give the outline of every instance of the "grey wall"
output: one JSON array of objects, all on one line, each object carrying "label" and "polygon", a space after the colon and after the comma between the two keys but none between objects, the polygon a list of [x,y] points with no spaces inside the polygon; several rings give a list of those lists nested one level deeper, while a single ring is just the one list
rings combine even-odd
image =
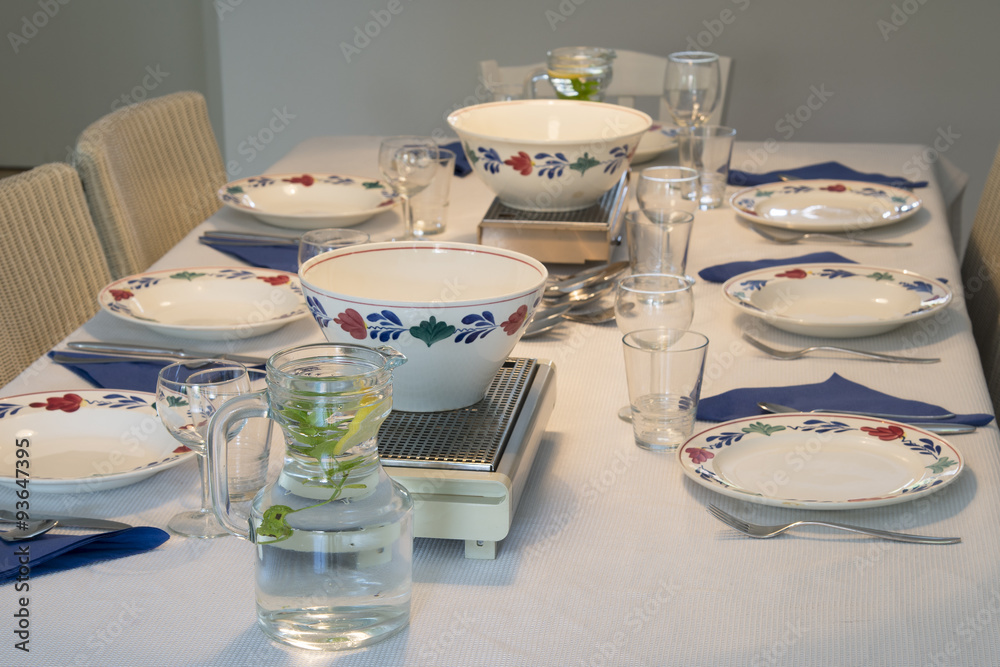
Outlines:
[{"label": "grey wall", "polygon": [[[999,139],[1000,93],[994,69],[1000,58],[1000,3],[982,0],[506,0],[497,3],[472,0],[202,0],[128,2],[124,0],[19,0],[0,4],[0,24],[7,35],[44,4],[59,5],[59,12],[15,55],[8,38],[0,47],[0,165],[60,160],[77,132],[142,82],[150,65],[170,72],[151,95],[188,87],[206,90],[231,176],[260,172],[302,140],[319,134],[380,134],[444,132],[447,112],[477,99],[477,61],[493,58],[510,65],[542,61],[546,48],[578,44],[609,46],[665,55],[695,44],[734,58],[726,118],[742,139],[939,144],[948,158],[971,175],[964,211],[971,217]],[[749,158],[736,155],[738,167]]]}]

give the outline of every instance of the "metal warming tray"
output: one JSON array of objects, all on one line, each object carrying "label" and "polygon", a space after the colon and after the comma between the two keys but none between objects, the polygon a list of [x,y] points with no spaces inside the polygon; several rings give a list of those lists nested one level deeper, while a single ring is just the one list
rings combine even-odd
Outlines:
[{"label": "metal warming tray", "polygon": [[464,409],[431,413],[392,411],[379,431],[379,453],[387,473],[409,491],[414,501],[414,536],[464,540],[466,558],[492,559],[496,557],[497,543],[507,536],[555,400],[555,367],[550,361],[512,358],[506,361],[495,377],[484,400]]},{"label": "metal warming tray", "polygon": [[618,236],[625,210],[628,187],[628,171],[626,171],[615,187],[605,193],[594,206],[574,211],[548,212],[522,210],[508,207],[495,198],[478,227],[478,239],[480,244],[503,248],[523,253],[543,262],[577,264],[593,260],[608,261],[612,246]]}]

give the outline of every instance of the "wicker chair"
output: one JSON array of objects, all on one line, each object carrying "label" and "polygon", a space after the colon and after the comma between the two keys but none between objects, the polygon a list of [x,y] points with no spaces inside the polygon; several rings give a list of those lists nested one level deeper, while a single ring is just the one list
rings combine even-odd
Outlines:
[{"label": "wicker chair", "polygon": [[213,214],[221,206],[216,197],[216,190],[226,183],[226,175],[220,151],[209,122],[205,100],[199,92],[186,91],[167,95],[116,110],[91,125],[79,136],[73,160],[82,179],[92,215],[113,276],[117,278],[144,271],[197,225]]},{"label": "wicker chair", "polygon": [[966,295],[966,303],[995,412],[1000,415],[1000,150],[998,150],[987,179],[977,210],[962,266],[963,287]]},{"label": "wicker chair", "polygon": [[5,385],[53,346],[95,314],[98,309],[97,294],[110,280],[110,275],[77,173],[69,164],[52,163],[0,180],[0,302],[3,306],[0,310],[0,385]]}]

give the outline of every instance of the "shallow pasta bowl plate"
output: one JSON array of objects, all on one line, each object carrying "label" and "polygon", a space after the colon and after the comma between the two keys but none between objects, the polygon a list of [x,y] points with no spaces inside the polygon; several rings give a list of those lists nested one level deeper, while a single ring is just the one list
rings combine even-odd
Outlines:
[{"label": "shallow pasta bowl plate", "polygon": [[243,339],[268,333],[309,315],[297,276],[291,273],[267,269],[223,267],[206,267],[155,271],[121,278],[102,289],[98,297],[102,310],[116,317],[169,336],[206,340]]},{"label": "shallow pasta bowl plate", "polygon": [[952,301],[953,293],[943,282],[903,270],[844,263],[840,264],[793,264],[750,271],[732,278],[723,285],[723,296],[737,308],[782,330],[805,335],[838,338],[860,337],[884,333],[910,322],[921,320],[944,308]]},{"label": "shallow pasta bowl plate", "polygon": [[231,208],[254,216],[263,222],[277,226],[303,230],[356,225],[394,206],[393,192],[376,179],[314,172],[301,174],[279,174],[255,176],[230,182],[217,192],[219,200]]}]

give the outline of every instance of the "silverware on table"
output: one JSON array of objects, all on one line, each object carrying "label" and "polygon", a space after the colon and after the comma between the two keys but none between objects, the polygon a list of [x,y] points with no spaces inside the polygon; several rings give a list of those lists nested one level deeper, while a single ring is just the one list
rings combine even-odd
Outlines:
[{"label": "silverware on table", "polygon": [[48,519],[46,520],[31,520],[23,522],[21,526],[4,531],[0,531],[0,540],[7,542],[16,542],[26,540],[43,534],[57,526],[56,520]]},{"label": "silverware on table", "polygon": [[829,409],[817,409],[805,411],[772,402],[763,401],[756,403],[764,412],[776,414],[788,413],[839,414],[870,417],[880,419],[886,419],[901,422],[931,432],[942,435],[952,435],[972,433],[976,431],[977,427],[971,424],[931,422],[911,422],[915,419],[948,419],[956,417],[951,413],[945,413],[938,415],[899,415],[882,413]]},{"label": "silverware on table", "polygon": [[784,524],[767,526],[750,523],[727,513],[714,505],[710,504],[707,509],[714,517],[737,531],[754,538],[772,538],[796,526],[811,525],[830,527],[850,532],[904,542],[926,544],[953,544],[961,542],[961,537],[940,537],[917,535],[887,531],[827,521],[801,520]]},{"label": "silverware on table", "polygon": [[911,357],[872,352],[856,349],[830,345],[818,345],[795,350],[780,350],[771,347],[743,332],[742,338],[756,348],[775,358],[782,359],[797,359],[815,351],[831,351],[856,355],[876,360],[899,363],[934,363],[939,362],[940,358],[929,358]]},{"label": "silverware on table", "polygon": [[857,245],[881,247],[907,247],[913,244],[909,242],[897,242],[881,241],[831,233],[801,232],[790,230],[766,228],[753,223],[748,223],[751,229],[763,237],[773,242],[781,244],[794,244],[812,239],[816,239],[829,242],[836,242]]},{"label": "silverware on table", "polygon": [[237,245],[285,245],[298,247],[299,243],[299,237],[290,237],[278,235],[262,234],[246,232],[233,232],[217,230],[204,232],[200,240]]},{"label": "silverware on table", "polygon": [[543,298],[550,299],[556,299],[581,289],[605,285],[612,282],[630,266],[628,262],[621,261],[613,263],[600,265],[586,269],[568,276],[552,280],[545,288],[543,292]]},{"label": "silverware on table", "polygon": [[117,357],[155,359],[222,359],[252,365],[262,365],[266,362],[266,358],[252,355],[243,355],[220,352],[205,352],[120,343],[113,343],[94,341],[71,341],[66,344],[72,351],[93,353],[95,357],[87,359],[74,359],[69,356],[61,356],[62,361],[58,361],[59,351],[54,352],[53,360],[59,363],[98,363],[103,361],[102,357],[108,357],[107,361],[112,361],[111,357]]},{"label": "silverware on table", "polygon": [[[31,521],[46,521],[51,520],[57,522],[59,526],[68,527],[89,528],[109,530],[119,530],[131,528],[130,524],[112,520],[54,514],[47,514],[37,515],[32,513]],[[4,523],[14,523],[18,521],[15,513],[9,510],[0,510],[0,520]]]}]

